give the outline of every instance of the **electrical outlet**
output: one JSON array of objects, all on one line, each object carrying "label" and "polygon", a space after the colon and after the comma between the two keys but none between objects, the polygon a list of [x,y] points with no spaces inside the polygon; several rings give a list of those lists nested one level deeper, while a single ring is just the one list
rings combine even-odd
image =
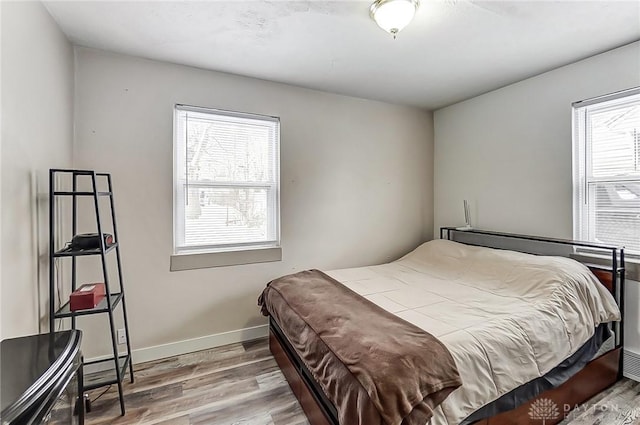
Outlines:
[{"label": "electrical outlet", "polygon": [[126,338],[125,329],[118,329],[117,332],[117,336],[118,344],[126,344]]}]

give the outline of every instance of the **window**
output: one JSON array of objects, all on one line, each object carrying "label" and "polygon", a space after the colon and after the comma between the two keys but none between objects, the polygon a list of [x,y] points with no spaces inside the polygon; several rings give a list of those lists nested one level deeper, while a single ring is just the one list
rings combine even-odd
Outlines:
[{"label": "window", "polygon": [[234,251],[278,247],[280,242],[279,235],[279,118],[178,105],[174,112],[174,187],[174,254]]},{"label": "window", "polygon": [[602,97],[573,104],[574,145],[574,236],[579,239],[625,247],[628,253],[640,256],[640,89],[634,89]]}]

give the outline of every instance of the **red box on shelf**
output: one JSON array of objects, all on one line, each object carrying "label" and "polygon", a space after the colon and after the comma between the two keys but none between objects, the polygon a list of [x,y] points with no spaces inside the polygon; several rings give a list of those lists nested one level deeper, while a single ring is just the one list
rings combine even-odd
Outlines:
[{"label": "red box on shelf", "polygon": [[69,305],[71,311],[95,308],[105,296],[105,288],[104,283],[91,283],[89,284],[84,284],[71,294]]}]

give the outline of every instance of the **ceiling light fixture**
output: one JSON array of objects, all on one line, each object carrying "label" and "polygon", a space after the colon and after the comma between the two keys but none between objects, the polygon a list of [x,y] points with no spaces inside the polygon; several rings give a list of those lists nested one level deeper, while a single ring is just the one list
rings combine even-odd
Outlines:
[{"label": "ceiling light fixture", "polygon": [[396,38],[397,33],[407,26],[413,18],[419,6],[419,0],[377,0],[370,6],[370,16],[377,24],[381,28],[391,34]]}]

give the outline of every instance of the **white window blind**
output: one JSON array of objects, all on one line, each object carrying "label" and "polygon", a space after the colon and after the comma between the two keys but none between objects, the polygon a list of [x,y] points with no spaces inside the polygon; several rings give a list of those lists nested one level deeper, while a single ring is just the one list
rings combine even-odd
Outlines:
[{"label": "white window blind", "polygon": [[574,104],[574,236],[579,239],[625,247],[629,254],[640,255],[640,88],[620,93]]},{"label": "white window blind", "polygon": [[174,249],[177,254],[192,251],[207,252],[224,251],[279,246],[279,118],[178,105],[174,112],[174,187]]}]

